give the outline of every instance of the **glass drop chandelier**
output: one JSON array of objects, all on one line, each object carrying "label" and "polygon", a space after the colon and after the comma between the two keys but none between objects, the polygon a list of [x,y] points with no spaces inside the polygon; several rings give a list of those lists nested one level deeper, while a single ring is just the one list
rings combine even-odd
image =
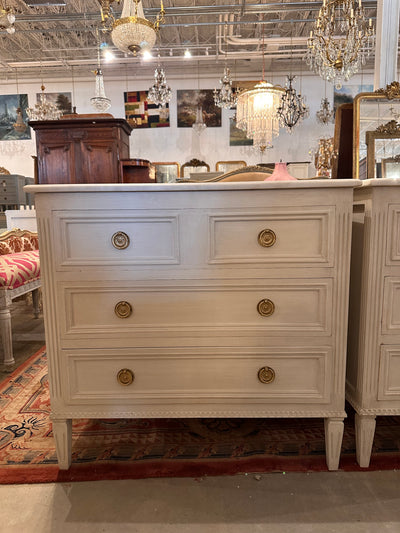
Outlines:
[{"label": "glass drop chandelier", "polygon": [[350,0],[324,0],[308,40],[308,49],[306,60],[311,69],[326,80],[335,83],[336,88],[341,88],[343,81],[348,81],[360,68],[366,61],[374,45],[374,30],[371,19],[367,21],[361,0],[357,2]]},{"label": "glass drop chandelier", "polygon": [[333,109],[330,106],[329,100],[325,97],[321,100],[321,105],[319,110],[316,113],[316,115],[318,123],[325,125],[333,121],[333,117],[334,113]]},{"label": "glass drop chandelier", "polygon": [[214,102],[217,107],[229,109],[235,106],[237,102],[237,97],[232,89],[232,80],[230,76],[230,69],[225,65],[223,76],[220,80],[220,89],[214,89]]},{"label": "glass drop chandelier", "polygon": [[162,67],[158,65],[154,73],[154,84],[150,88],[148,92],[148,99],[161,107],[165,107],[168,102],[170,101],[172,94],[171,88],[167,85],[166,76],[164,71]]},{"label": "glass drop chandelier", "polygon": [[48,101],[44,92],[45,91],[45,87],[42,83],[41,88],[41,93],[39,97],[39,103],[35,104],[34,108],[28,107],[26,111],[28,118],[33,121],[48,120],[57,120],[61,118],[62,112],[57,105]]},{"label": "glass drop chandelier", "polygon": [[277,115],[277,111],[282,93],[282,89],[262,80],[252,88],[243,90],[239,94],[237,99],[236,126],[240,129],[246,132],[246,136],[253,140],[253,145],[262,152],[267,148],[271,148],[273,138],[279,135],[279,119]]},{"label": "glass drop chandelier", "polygon": [[199,135],[205,130],[207,126],[206,125],[204,121],[203,115],[203,111],[201,106],[197,107],[196,115],[196,119],[195,121],[192,125],[193,130]]},{"label": "glass drop chandelier", "polygon": [[5,29],[7,33],[12,34],[16,33],[15,32],[15,25],[14,27],[15,19],[15,15],[12,9],[13,8],[8,8],[1,6],[0,7],[0,29]]},{"label": "glass drop chandelier", "polygon": [[145,18],[142,5],[141,0],[124,0],[123,9],[121,14],[121,18],[116,20],[112,25],[111,36],[113,42],[116,47],[125,53],[130,53],[135,56],[144,51],[150,51],[153,47],[156,41],[156,33],[159,29],[159,25],[164,22],[164,17],[165,13],[162,2],[160,11],[154,24]]},{"label": "glass drop chandelier", "polygon": [[292,83],[296,77],[290,74],[287,78],[286,87],[281,97],[280,105],[277,110],[277,115],[279,118],[281,125],[286,128],[289,133],[292,133],[294,127],[300,123],[309,113],[309,109],[300,93],[298,95]]},{"label": "glass drop chandelier", "polygon": [[95,71],[96,80],[95,81],[95,96],[90,99],[90,103],[93,108],[97,111],[103,113],[107,111],[111,106],[111,99],[107,98],[105,94],[103,74],[102,75],[100,56],[100,46],[98,46],[97,67]]}]

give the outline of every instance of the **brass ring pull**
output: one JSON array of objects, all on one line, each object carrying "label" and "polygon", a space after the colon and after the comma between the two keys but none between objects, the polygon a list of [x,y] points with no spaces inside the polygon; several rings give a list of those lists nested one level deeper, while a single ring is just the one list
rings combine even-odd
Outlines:
[{"label": "brass ring pull", "polygon": [[260,315],[266,317],[270,316],[274,313],[275,307],[274,303],[271,300],[267,299],[262,299],[257,305],[257,310]]},{"label": "brass ring pull", "polygon": [[265,366],[261,368],[260,368],[258,372],[258,377],[259,381],[265,384],[271,383],[274,381],[275,377],[275,372],[271,367]]},{"label": "brass ring pull", "polygon": [[112,235],[111,241],[113,246],[118,249],[125,249],[129,246],[130,242],[129,236],[125,233],[121,231],[118,231]]},{"label": "brass ring pull", "polygon": [[117,375],[117,381],[122,385],[127,386],[133,383],[134,379],[134,374],[130,369],[124,368],[119,371]]},{"label": "brass ring pull", "polygon": [[264,229],[259,233],[258,238],[258,242],[261,246],[266,247],[270,247],[274,245],[276,241],[276,235],[274,231],[270,229]]},{"label": "brass ring pull", "polygon": [[119,301],[115,306],[114,310],[117,317],[120,318],[128,318],[132,313],[132,307],[130,303],[125,301]]}]

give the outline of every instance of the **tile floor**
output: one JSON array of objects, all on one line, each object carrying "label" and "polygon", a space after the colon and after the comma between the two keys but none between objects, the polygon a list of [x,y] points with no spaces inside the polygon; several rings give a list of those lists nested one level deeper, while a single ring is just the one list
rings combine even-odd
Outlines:
[{"label": "tile floor", "polygon": [[[400,471],[364,472],[339,472],[299,473],[226,476],[197,478],[173,478],[22,485],[0,485],[0,533],[137,533],[259,533],[377,533],[386,532],[400,533]],[[43,319],[36,320],[31,317],[30,309],[25,301],[15,302],[13,313],[14,349],[17,366],[44,344]],[[0,380],[5,379],[11,370],[0,366]],[[0,361],[3,354],[0,348]]]}]

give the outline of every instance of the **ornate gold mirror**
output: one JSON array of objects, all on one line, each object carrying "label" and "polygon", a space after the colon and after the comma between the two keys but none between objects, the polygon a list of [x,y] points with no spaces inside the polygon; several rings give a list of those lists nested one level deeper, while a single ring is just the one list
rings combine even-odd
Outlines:
[{"label": "ornate gold mirror", "polygon": [[377,127],[375,131],[366,131],[367,161],[367,178],[394,177],[400,177],[396,162],[400,157],[400,124],[394,120]]},{"label": "ornate gold mirror", "polygon": [[[398,140],[400,135],[386,131],[390,127],[393,131],[393,123],[399,127],[400,115],[400,82],[394,82],[385,89],[380,89],[372,93],[359,93],[354,100],[353,145],[353,177],[360,179],[375,177],[381,177],[382,159],[393,158],[400,154],[400,144]],[[397,142],[392,141],[397,138]]]}]

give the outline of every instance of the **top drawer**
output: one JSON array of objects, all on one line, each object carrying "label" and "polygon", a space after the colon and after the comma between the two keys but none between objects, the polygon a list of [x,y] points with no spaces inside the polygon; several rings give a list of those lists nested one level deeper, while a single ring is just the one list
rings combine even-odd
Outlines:
[{"label": "top drawer", "polygon": [[214,269],[224,264],[229,268],[243,267],[260,268],[281,266],[294,267],[334,267],[335,208],[331,206],[316,208],[307,206],[306,208],[280,207],[234,209],[230,208],[144,209],[118,210],[55,211],[54,235],[56,268],[63,271],[72,267],[94,266],[100,268],[132,266],[144,269],[157,267],[161,269],[172,267],[174,271],[178,266],[185,269]]}]

